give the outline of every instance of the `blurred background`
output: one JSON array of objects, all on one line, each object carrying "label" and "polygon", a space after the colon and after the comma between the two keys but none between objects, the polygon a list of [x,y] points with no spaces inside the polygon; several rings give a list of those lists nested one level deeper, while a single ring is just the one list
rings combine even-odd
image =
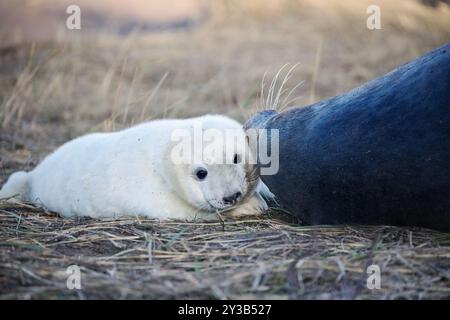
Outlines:
[{"label": "blurred background", "polygon": [[[261,95],[266,95],[271,81],[281,68],[277,89],[290,68],[297,65],[286,82],[282,104],[302,106],[346,91],[378,76],[450,40],[450,9],[447,1],[429,0],[255,0],[129,0],[125,1],[113,0],[0,0],[0,161],[4,172],[30,162],[34,155],[46,154],[62,142],[86,132],[118,129],[145,120],[164,117],[185,117],[209,113],[223,113],[242,121],[262,106]],[[77,4],[81,10],[81,30],[67,30],[66,24],[68,4]],[[368,5],[378,5],[381,11],[381,30],[367,29]]]}]

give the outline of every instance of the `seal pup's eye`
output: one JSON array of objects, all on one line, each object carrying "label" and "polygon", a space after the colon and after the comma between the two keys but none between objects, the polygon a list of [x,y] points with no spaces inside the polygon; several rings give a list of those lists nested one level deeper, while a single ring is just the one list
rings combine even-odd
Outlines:
[{"label": "seal pup's eye", "polygon": [[241,161],[241,157],[237,154],[235,154],[233,159],[233,163],[236,164],[240,163]]},{"label": "seal pup's eye", "polygon": [[196,176],[198,180],[204,180],[206,177],[208,173],[206,169],[202,168],[197,168],[195,172],[195,176]]}]

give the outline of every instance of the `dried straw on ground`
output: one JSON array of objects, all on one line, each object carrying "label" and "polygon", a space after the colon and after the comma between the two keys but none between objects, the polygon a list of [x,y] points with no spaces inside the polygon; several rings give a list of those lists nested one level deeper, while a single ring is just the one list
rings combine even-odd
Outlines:
[{"label": "dried straw on ground", "polygon": [[[288,299],[375,299],[428,298],[437,299],[450,298],[450,240],[448,235],[430,231],[387,227],[304,227],[281,220],[281,215],[254,217],[244,220],[229,220],[224,223],[180,222],[164,222],[134,218],[114,220],[97,220],[85,218],[76,220],[63,219],[54,214],[44,212],[27,205],[11,205],[3,203],[0,208],[0,298],[52,299],[69,298],[81,299],[104,298],[121,299],[140,298],[163,299],[169,298],[210,299],[260,298]],[[368,290],[366,267],[376,263],[381,269],[381,290]],[[65,271],[72,264],[81,268],[81,290],[69,290],[66,283],[69,275]]]}]

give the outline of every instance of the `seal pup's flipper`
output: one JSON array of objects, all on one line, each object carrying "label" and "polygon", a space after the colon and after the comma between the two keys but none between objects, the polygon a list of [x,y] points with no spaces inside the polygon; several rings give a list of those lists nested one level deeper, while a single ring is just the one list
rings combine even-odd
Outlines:
[{"label": "seal pup's flipper", "polygon": [[15,198],[22,200],[25,200],[28,187],[28,182],[29,174],[24,171],[19,171],[14,173],[9,177],[7,181],[3,186],[0,191],[0,200]]}]

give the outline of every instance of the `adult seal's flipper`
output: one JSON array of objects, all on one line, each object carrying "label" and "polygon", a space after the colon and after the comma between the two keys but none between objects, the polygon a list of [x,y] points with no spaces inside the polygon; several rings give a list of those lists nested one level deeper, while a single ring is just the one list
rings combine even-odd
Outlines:
[{"label": "adult seal's flipper", "polygon": [[277,174],[262,176],[263,180],[278,199],[280,204],[308,224],[376,224],[418,226],[450,231],[450,43],[390,72],[349,92],[306,107],[296,108],[285,112],[265,111],[257,114],[246,123],[246,128],[279,129],[279,170]]}]

